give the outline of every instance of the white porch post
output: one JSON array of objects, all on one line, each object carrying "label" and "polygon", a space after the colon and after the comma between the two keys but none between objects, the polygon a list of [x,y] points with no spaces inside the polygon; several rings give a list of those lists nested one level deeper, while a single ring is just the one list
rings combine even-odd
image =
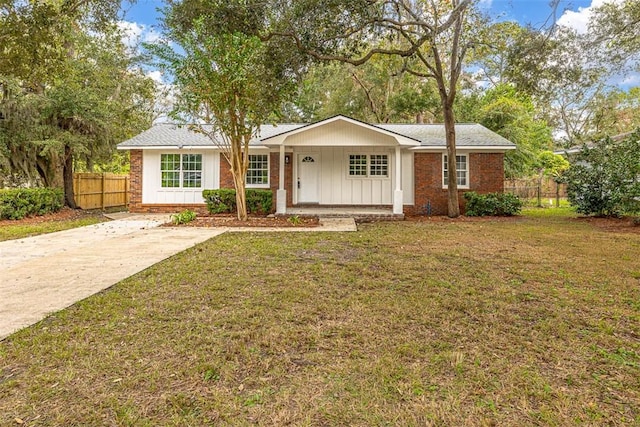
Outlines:
[{"label": "white porch post", "polygon": [[285,189],[285,144],[280,145],[279,160],[279,187],[276,194],[276,214],[286,214],[286,205],[287,193]]},{"label": "white porch post", "polygon": [[395,148],[395,189],[393,199],[393,214],[403,214],[403,202],[402,179],[402,168],[401,149],[400,145]]}]

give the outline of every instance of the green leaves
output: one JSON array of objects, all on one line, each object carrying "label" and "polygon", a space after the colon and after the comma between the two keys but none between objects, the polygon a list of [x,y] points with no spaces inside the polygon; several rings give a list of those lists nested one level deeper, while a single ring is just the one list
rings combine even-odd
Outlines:
[{"label": "green leaves", "polygon": [[635,214],[640,213],[640,127],[622,141],[615,141],[608,137],[596,142],[590,147],[585,145],[583,149],[572,162],[572,167],[567,171],[568,193],[569,201],[575,206],[577,212],[589,215],[606,216],[615,216],[623,214]]}]

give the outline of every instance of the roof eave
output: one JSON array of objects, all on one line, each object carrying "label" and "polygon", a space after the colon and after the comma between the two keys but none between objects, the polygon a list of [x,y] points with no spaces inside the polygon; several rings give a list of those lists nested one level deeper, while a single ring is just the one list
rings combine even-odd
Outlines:
[{"label": "roof eave", "polygon": [[[464,146],[458,145],[455,150],[464,151],[483,151],[498,152],[502,152],[514,150],[518,147],[514,146],[480,146],[476,145],[472,146]],[[413,151],[443,151],[448,148],[444,145],[423,145],[416,147],[410,149]]]}]

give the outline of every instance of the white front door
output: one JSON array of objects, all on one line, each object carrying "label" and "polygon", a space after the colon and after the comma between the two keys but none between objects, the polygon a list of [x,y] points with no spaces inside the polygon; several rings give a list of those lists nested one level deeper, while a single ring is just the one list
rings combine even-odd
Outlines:
[{"label": "white front door", "polygon": [[297,184],[298,194],[297,203],[319,203],[319,154],[298,154],[298,171]]}]

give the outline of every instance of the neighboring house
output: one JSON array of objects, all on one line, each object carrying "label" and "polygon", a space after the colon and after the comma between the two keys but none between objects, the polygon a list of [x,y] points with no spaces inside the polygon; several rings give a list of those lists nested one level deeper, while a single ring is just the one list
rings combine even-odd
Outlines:
[{"label": "neighboring house", "polygon": [[[259,137],[250,143],[249,168],[246,180],[247,188],[271,189],[274,193],[274,205],[278,214],[286,214],[288,208],[306,206],[381,206],[396,214],[424,214],[443,215],[447,213],[447,189],[448,177],[444,126],[428,124],[368,124],[341,115],[311,124],[262,125]],[[130,150],[131,172],[131,189],[130,208],[131,212],[169,212],[187,208],[203,210],[204,202],[201,194],[203,189],[234,188],[229,165],[214,143],[205,136],[174,124],[159,124],[120,145],[119,150]],[[457,169],[455,174],[461,194],[470,190],[482,193],[503,191],[504,169],[504,152],[517,148],[514,144],[479,124],[457,124],[456,129],[457,153]]]},{"label": "neighboring house", "polygon": [[[565,149],[554,150],[554,154],[562,155],[570,159],[582,151],[585,147],[590,150],[598,143],[593,141],[589,141],[579,145],[575,145]],[[628,132],[620,134],[609,137],[614,142],[618,142],[626,138],[632,134],[632,132]]]}]

